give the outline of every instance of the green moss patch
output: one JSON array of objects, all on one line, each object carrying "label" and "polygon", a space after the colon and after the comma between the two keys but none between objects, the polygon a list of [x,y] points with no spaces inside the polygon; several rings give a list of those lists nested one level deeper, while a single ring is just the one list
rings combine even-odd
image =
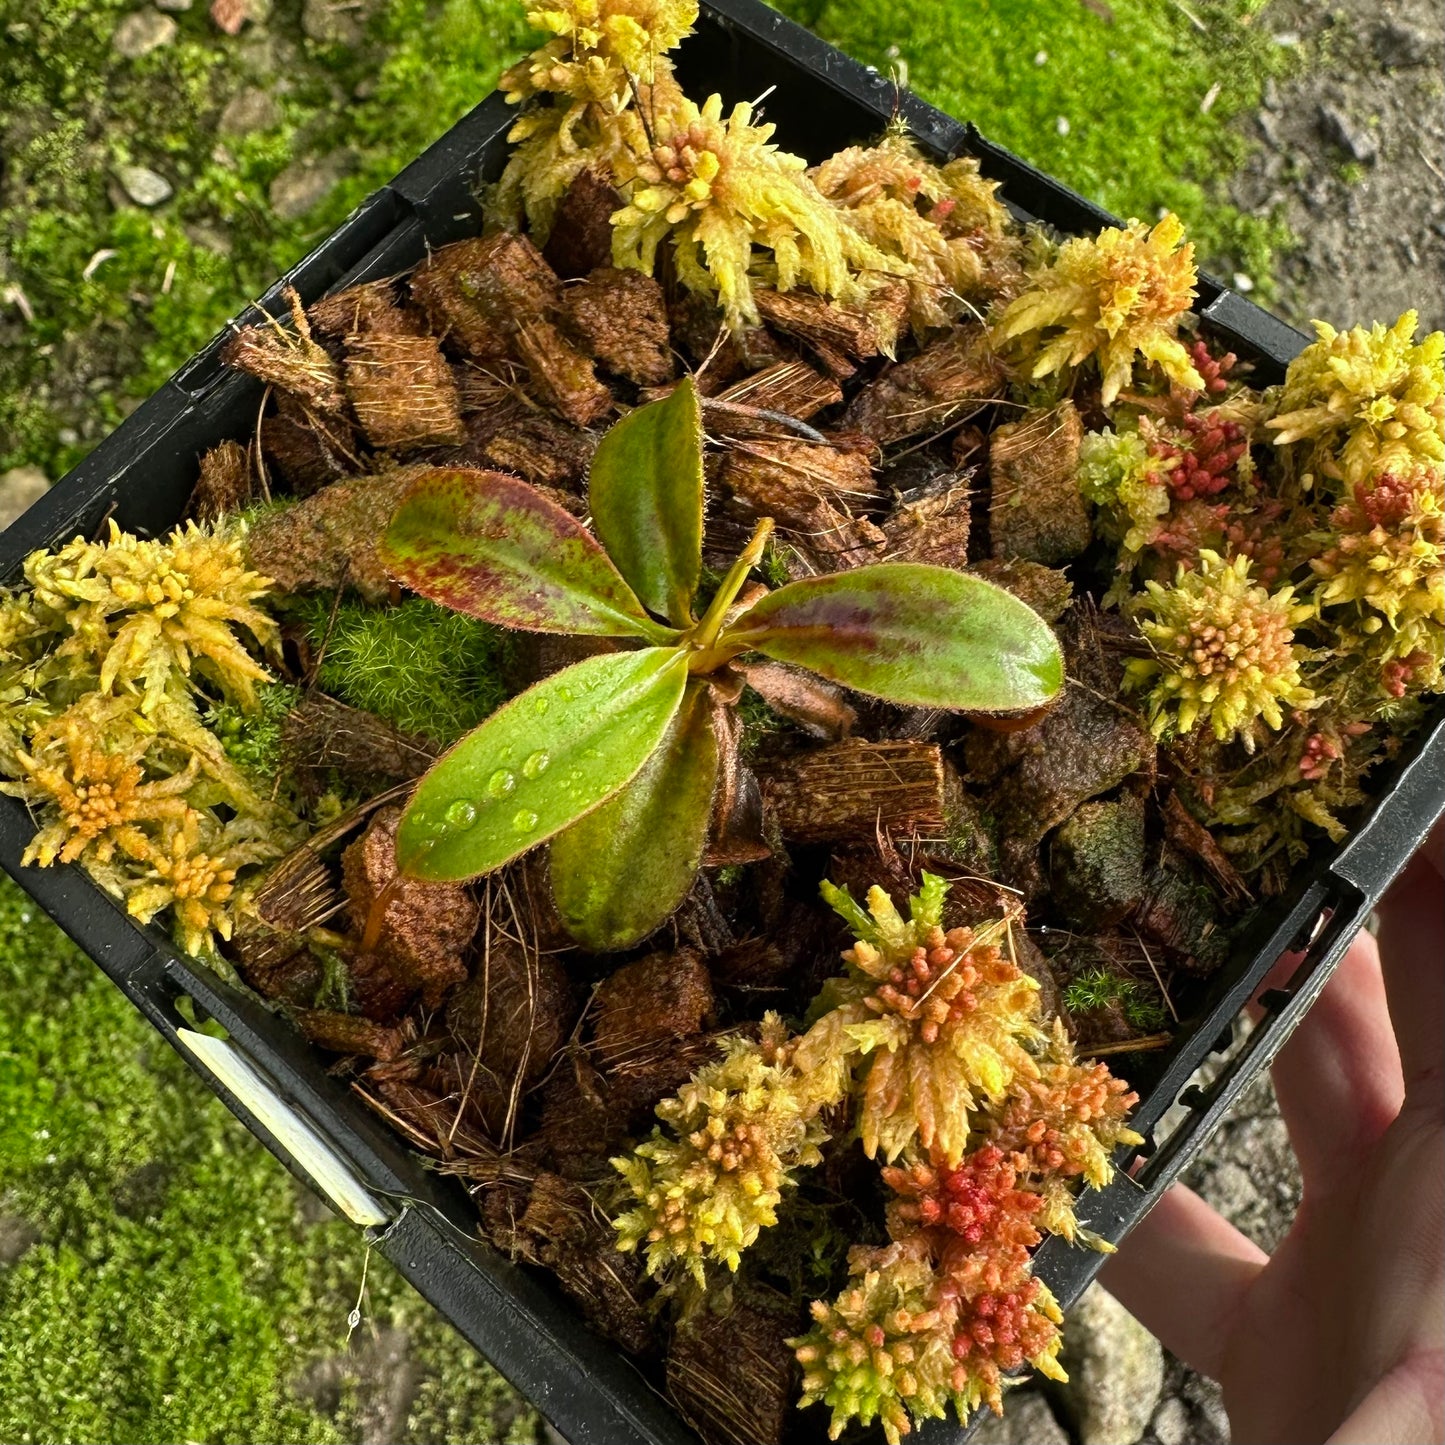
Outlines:
[{"label": "green moss patch", "polygon": [[333,610],[328,599],[309,598],[303,610],[314,647],[322,648],[317,680],[323,689],[346,702],[380,716],[401,729],[446,745],[475,726],[505,699],[507,692],[503,678],[511,646],[505,633],[488,624],[439,607],[421,598],[411,598],[393,608],[376,608],[348,598]]},{"label": "green moss patch", "polygon": [[1227,203],[1225,183],[1247,154],[1250,144],[1230,122],[1258,107],[1265,78],[1287,68],[1289,52],[1273,43],[1260,17],[1264,0],[1225,0],[1188,7],[1166,0],[1100,6],[1073,0],[896,0],[884,6],[865,0],[779,0],[779,7],[846,52],[887,72],[906,62],[908,84],[926,99],[1122,216],[1153,220],[1162,207],[1183,217],[1205,265],[1225,272],[1242,269],[1269,295],[1273,252],[1290,238],[1282,223],[1244,215]]}]

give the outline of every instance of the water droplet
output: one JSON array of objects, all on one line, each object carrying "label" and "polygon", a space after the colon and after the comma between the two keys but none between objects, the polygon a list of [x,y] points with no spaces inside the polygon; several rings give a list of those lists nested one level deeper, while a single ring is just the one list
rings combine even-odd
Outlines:
[{"label": "water droplet", "polygon": [[504,768],[499,768],[491,774],[486,785],[488,793],[492,796],[498,798],[504,797],[513,791],[516,785],[515,775],[510,771]]},{"label": "water droplet", "polygon": [[529,779],[535,779],[545,772],[551,761],[549,755],[544,751],[535,751],[523,762],[522,771],[525,777]]},{"label": "water droplet", "polygon": [[453,829],[463,830],[472,826],[476,822],[477,811],[474,805],[466,800],[458,800],[451,803],[446,809],[443,816],[447,825]]},{"label": "water droplet", "polygon": [[559,691],[562,700],[569,703],[575,700],[575,693],[572,688],[564,686]]},{"label": "water droplet", "polygon": [[524,809],[517,811],[512,820],[512,824],[515,830],[521,832],[528,832],[535,828],[538,822],[538,815],[532,811]]},{"label": "water droplet", "polygon": [[545,714],[548,710],[550,703],[545,697],[537,697],[533,703],[533,711],[538,715]]}]

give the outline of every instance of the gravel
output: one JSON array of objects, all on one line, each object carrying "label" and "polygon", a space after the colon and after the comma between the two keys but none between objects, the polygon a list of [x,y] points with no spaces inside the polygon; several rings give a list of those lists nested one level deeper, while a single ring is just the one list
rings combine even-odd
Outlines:
[{"label": "gravel", "polygon": [[128,14],[118,24],[112,36],[112,45],[119,54],[128,59],[138,59],[173,42],[178,32],[177,22],[171,16],[154,9],[148,8]]}]

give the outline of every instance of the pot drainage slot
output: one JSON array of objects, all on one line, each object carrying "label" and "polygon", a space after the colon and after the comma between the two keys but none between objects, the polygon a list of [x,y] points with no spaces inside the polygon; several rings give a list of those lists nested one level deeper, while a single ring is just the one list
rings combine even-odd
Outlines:
[{"label": "pot drainage slot", "polygon": [[364,1187],[352,1169],[322,1138],[313,1125],[281,1098],[275,1089],[233,1043],[183,1026],[175,1031],[181,1046],[241,1103],[249,1114],[271,1135],[316,1187],[345,1217],[364,1228],[388,1224],[393,1217]]}]

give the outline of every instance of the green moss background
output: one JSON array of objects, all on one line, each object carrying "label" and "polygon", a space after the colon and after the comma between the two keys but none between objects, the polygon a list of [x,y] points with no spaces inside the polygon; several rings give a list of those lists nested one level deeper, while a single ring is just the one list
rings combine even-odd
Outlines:
[{"label": "green moss background", "polygon": [[[532,1441],[538,1420],[377,1258],[370,1263],[365,1321],[348,1346],[346,1320],[361,1283],[364,1249],[355,1232],[307,1204],[290,1178],[208,1094],[87,961],[6,882],[0,885],[0,1441]],[[136,61],[117,54],[112,35],[140,0],[0,0],[0,471],[30,464],[57,478],[245,303],[486,92],[527,35],[517,0],[367,0],[342,12],[365,23],[347,43],[307,36],[301,0],[251,0],[262,20],[234,39],[215,29],[201,0],[176,16],[176,38]],[[1170,205],[1188,219],[1207,263],[1267,283],[1280,229],[1221,204],[1222,180],[1244,153],[1230,119],[1253,106],[1283,54],[1252,26],[1253,0],[1140,0],[1108,6],[1059,0],[785,0],[788,12],[880,69],[904,63],[917,90],[1121,213],[1150,217]],[[121,166],[144,165],[166,177],[175,195],[152,211],[129,203],[116,178]],[[272,198],[311,166],[334,181],[305,213],[279,220]],[[247,90],[270,98],[268,124],[241,135],[218,130],[225,107]]]}]

